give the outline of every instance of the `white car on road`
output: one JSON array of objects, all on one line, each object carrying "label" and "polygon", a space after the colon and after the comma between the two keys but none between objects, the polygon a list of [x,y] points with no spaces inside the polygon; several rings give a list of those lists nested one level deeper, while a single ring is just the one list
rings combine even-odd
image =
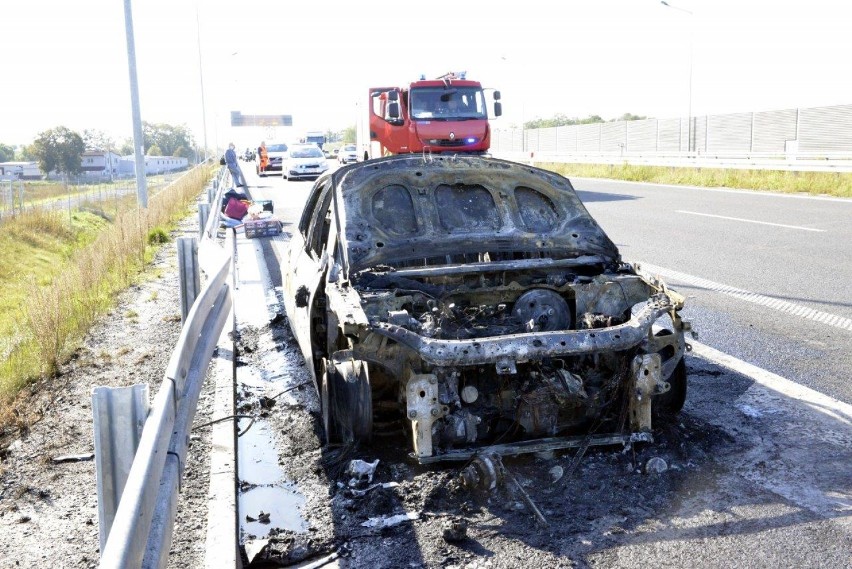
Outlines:
[{"label": "white car on road", "polygon": [[289,146],[288,155],[282,169],[282,176],[290,180],[305,178],[315,179],[328,170],[329,166],[321,149],[315,144],[294,144]]},{"label": "white car on road", "polygon": [[355,144],[345,144],[339,151],[337,156],[339,164],[344,164],[357,162],[357,148]]}]

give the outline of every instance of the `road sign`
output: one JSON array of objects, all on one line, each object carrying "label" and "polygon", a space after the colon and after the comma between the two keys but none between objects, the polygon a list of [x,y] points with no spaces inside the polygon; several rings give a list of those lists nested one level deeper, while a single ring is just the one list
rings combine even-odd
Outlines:
[{"label": "road sign", "polygon": [[239,111],[231,111],[231,127],[254,126],[268,127],[281,126],[292,126],[292,115],[244,115]]}]

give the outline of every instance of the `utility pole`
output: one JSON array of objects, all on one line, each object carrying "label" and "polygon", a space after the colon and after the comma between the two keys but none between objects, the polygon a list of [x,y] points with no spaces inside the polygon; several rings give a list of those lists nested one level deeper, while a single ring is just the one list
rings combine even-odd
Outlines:
[{"label": "utility pole", "polygon": [[137,200],[140,207],[146,209],[148,204],[146,173],[146,166],[144,158],[144,145],[138,89],[135,52],[135,43],[133,31],[131,0],[124,0],[126,33],[130,82],[135,158],[135,168],[137,187]]},{"label": "utility pole", "polygon": [[204,91],[203,72],[202,55],[200,37],[200,22],[197,2],[196,5],[197,38],[199,59],[199,75],[200,79],[201,101],[203,119],[202,123],[203,127],[204,147],[204,159],[206,163],[208,157],[207,153],[208,145],[206,119],[206,112]]}]

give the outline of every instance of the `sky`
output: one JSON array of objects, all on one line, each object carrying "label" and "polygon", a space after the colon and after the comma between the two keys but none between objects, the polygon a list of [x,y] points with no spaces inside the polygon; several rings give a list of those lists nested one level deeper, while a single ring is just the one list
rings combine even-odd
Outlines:
[{"label": "sky", "polygon": [[[258,145],[258,137],[290,139],[311,130],[341,130],[356,123],[356,103],[371,86],[401,86],[424,75],[429,78],[459,70],[502,93],[504,115],[494,121],[495,128],[510,128],[537,117],[598,115],[608,120],[628,113],[659,118],[846,104],[852,104],[852,32],[852,5],[842,0],[669,0],[670,8],[655,0],[526,0],[514,3],[434,0],[422,3],[368,3],[355,0],[251,0],[134,0],[132,8],[141,116],[144,121],[188,126],[198,141],[220,149],[233,139],[239,148]],[[30,144],[40,132],[61,125],[79,132],[93,128],[121,141],[133,135],[124,0],[19,0],[4,2],[0,14],[0,144]],[[293,129],[240,129],[229,125],[230,111],[246,114],[288,114],[293,116]]]}]

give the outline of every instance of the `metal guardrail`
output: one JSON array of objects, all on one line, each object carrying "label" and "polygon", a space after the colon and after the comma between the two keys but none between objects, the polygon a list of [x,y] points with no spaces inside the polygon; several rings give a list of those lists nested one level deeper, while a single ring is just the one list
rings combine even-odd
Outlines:
[{"label": "metal guardrail", "polygon": [[[196,410],[200,391],[216,346],[232,306],[232,290],[227,278],[231,270],[233,254],[223,254],[220,246],[218,255],[206,254],[206,265],[209,281],[192,304],[158,392],[149,409],[147,405],[147,386],[137,386],[128,394],[120,393],[122,389],[96,388],[93,392],[101,547],[100,568],[166,567],[171,543],[181,478],[184,470],[190,429]],[[199,252],[218,246],[212,242],[216,235],[221,194],[227,180],[227,169],[222,168],[208,191],[208,201],[215,206],[204,227]],[[128,456],[127,445],[137,447],[128,471],[125,458],[122,466],[121,455]],[[186,275],[187,280],[194,280],[195,275]],[[192,264],[204,267],[204,262]]]}]

